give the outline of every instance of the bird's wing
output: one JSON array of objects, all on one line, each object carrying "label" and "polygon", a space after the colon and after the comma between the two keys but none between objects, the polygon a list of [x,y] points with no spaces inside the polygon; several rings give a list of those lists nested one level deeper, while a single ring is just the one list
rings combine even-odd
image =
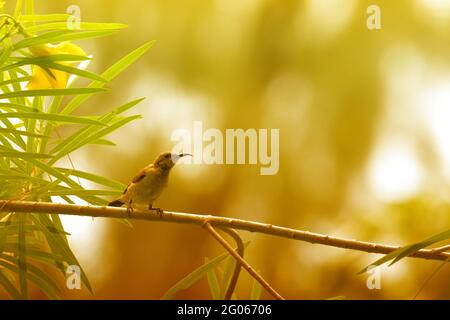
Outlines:
[{"label": "bird's wing", "polygon": [[146,171],[147,170],[143,169],[137,173],[132,180],[132,183],[136,183],[142,180],[146,175]]},{"label": "bird's wing", "polygon": [[145,178],[146,174],[148,171],[148,170],[152,168],[153,166],[151,163],[150,165],[144,168],[136,174],[132,181],[132,183],[136,183],[140,181],[144,178]]},{"label": "bird's wing", "polygon": [[151,165],[148,166],[142,169],[136,174],[132,180],[132,182],[127,186],[123,192],[124,195],[127,191],[129,187],[132,183],[136,183],[142,180],[146,176],[146,172],[147,172],[149,168],[153,167],[152,163]]},{"label": "bird's wing", "polygon": [[142,170],[138,172],[138,174],[134,177],[132,181],[125,189],[122,194],[125,194],[130,186],[131,184],[136,183],[140,181],[144,178],[146,174],[145,169],[142,169]]}]

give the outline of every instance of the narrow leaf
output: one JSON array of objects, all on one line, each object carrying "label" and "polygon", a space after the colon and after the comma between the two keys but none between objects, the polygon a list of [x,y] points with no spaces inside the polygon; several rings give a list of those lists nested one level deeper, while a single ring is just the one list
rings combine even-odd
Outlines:
[{"label": "narrow leaf", "polygon": [[[209,269],[207,272],[207,278],[211,294],[213,299],[215,300],[219,300],[220,298],[220,286],[214,269]],[[205,263],[209,263],[210,261],[206,256],[205,259]]]},{"label": "narrow leaf", "polygon": [[[80,30],[118,30],[123,29],[128,26],[124,24],[114,23],[98,23],[80,22]],[[27,28],[27,32],[37,32],[49,30],[68,30],[67,18],[65,22],[54,22],[42,24]]]},{"label": "narrow leaf", "polygon": [[255,279],[253,277],[251,292],[250,296],[250,300],[260,300],[261,296],[262,288],[261,284]]},{"label": "narrow leaf", "polygon": [[16,289],[12,282],[3,274],[3,270],[0,269],[0,283],[3,287],[13,299],[18,300],[22,299],[21,298],[20,292]]},{"label": "narrow leaf", "polygon": [[[101,76],[108,81],[112,80],[130,65],[134,62],[150,49],[154,43],[154,40],[146,43],[140,47],[136,49],[114,64],[104,72]],[[62,113],[69,114],[79,107],[79,105],[89,98],[90,94],[85,96],[78,96],[74,98],[69,102],[63,110]],[[104,85],[104,83],[99,81],[93,81],[89,86],[89,88],[102,88]]]},{"label": "narrow leaf", "polygon": [[55,114],[40,112],[7,112],[5,113],[0,113],[0,119],[5,118],[30,119],[36,119],[50,121],[69,123],[86,124],[92,124],[96,125],[105,126],[102,122],[86,117],[65,115]]},{"label": "narrow leaf", "polygon": [[178,282],[165,293],[161,299],[168,300],[172,299],[174,295],[178,292],[186,289],[201,279],[207,272],[215,267],[229,255],[227,252],[217,257],[204,264],[182,279]]},{"label": "narrow leaf", "polygon": [[9,99],[19,97],[54,96],[78,95],[91,94],[101,92],[105,92],[105,89],[95,88],[69,88],[65,89],[49,89],[29,90],[17,91],[6,93],[0,94],[0,99]]},{"label": "narrow leaf", "polygon": [[0,157],[12,158],[27,159],[37,159],[48,158],[52,158],[52,156],[51,155],[36,153],[8,151],[0,151]]}]

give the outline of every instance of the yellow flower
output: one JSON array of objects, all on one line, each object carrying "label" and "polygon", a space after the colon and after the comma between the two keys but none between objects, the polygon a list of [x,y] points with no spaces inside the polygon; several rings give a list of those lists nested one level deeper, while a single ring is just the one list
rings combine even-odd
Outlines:
[{"label": "yellow flower", "polygon": [[[28,90],[39,89],[66,88],[70,75],[64,71],[49,69],[50,73],[38,66],[33,66],[32,71],[32,77],[27,86]],[[77,45],[67,42],[62,42],[62,43],[55,45],[50,44],[33,46],[29,48],[30,52],[36,57],[45,56],[67,54],[73,55],[86,56],[86,53]],[[57,62],[61,64],[73,65],[73,62]]]}]

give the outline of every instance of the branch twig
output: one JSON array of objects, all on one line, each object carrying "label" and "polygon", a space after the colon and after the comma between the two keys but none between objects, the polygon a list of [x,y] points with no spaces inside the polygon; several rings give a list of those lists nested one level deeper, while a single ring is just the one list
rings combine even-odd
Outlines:
[{"label": "branch twig", "polygon": [[[241,264],[236,261],[235,267],[233,271],[233,273],[228,284],[227,289],[224,296],[224,300],[230,300],[232,297],[233,293],[235,290],[241,269]],[[235,230],[226,228],[219,228],[223,231],[228,234],[233,238],[236,243],[237,247],[235,251],[243,260],[244,257],[244,253],[245,249],[244,244],[241,238],[237,232]]]},{"label": "branch twig", "polygon": [[[387,254],[399,248],[395,246],[361,241],[331,236],[300,230],[245,220],[239,219],[216,216],[164,211],[162,215],[156,210],[151,211],[147,210],[134,209],[132,218],[138,220],[142,220],[193,224],[202,225],[207,222],[216,227],[222,227],[261,233],[281,237],[330,246],[365,252],[381,254]],[[120,218],[125,219],[130,218],[126,208],[109,207],[101,206],[83,206],[68,204],[60,204],[41,202],[18,201],[0,200],[0,211],[5,212],[27,212],[45,214],[51,213],[71,215],[110,218]],[[446,252],[436,252],[431,249],[422,249],[409,256],[411,257],[443,261],[449,259],[450,253]]]},{"label": "branch twig", "polygon": [[243,268],[247,270],[249,274],[255,278],[268,292],[278,300],[284,300],[284,298],[273,289],[267,281],[262,278],[262,276],[257,273],[239,254],[235,252],[233,248],[229,245],[211,225],[210,223],[206,222],[204,225],[205,229],[229,252]]},{"label": "branch twig", "polygon": [[434,252],[439,253],[443,252],[450,251],[450,245],[445,245],[443,246],[431,249],[430,250]]}]

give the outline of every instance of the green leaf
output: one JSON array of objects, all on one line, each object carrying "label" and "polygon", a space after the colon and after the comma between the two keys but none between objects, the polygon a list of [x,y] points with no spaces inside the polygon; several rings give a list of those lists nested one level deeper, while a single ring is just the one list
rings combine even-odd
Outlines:
[{"label": "green leaf", "polygon": [[228,287],[236,265],[236,259],[231,256],[226,259],[224,271],[222,279],[222,283],[223,293],[222,291],[221,296],[222,300],[225,297],[226,291]]},{"label": "green leaf", "polygon": [[69,175],[73,175],[99,184],[105,186],[110,187],[117,190],[124,190],[126,186],[126,185],[116,181],[103,177],[90,173],[77,170],[73,169],[59,168],[54,168],[65,174]]},{"label": "green leaf", "polygon": [[[237,263],[235,258],[231,256],[230,256],[226,259],[225,264],[225,266],[222,279],[221,287],[223,288],[223,292],[221,292],[221,299],[224,299],[226,292],[227,288],[228,288],[235,269]],[[250,245],[250,241],[248,241],[244,243],[244,249],[245,249]],[[234,292],[233,295],[234,297]]]},{"label": "green leaf", "polygon": [[33,15],[21,15],[19,20],[22,22],[40,22],[61,21],[67,21],[71,16],[72,15],[66,14],[46,14],[38,15],[40,14],[35,14]]},{"label": "green leaf", "polygon": [[443,232],[426,239],[426,240],[420,242],[405,246],[399,248],[379,259],[362,270],[357,273],[360,274],[367,272],[369,268],[375,266],[379,266],[389,261],[393,260],[389,266],[397,262],[403,258],[409,256],[414,253],[433,244],[444,241],[450,239],[450,230],[448,230]]},{"label": "green leaf", "polygon": [[14,12],[14,17],[16,17],[20,16],[22,9],[23,4],[23,0],[17,0],[16,3],[15,9]]},{"label": "green leaf", "polygon": [[[127,27],[127,25],[118,23],[98,23],[80,22],[80,30],[84,30],[82,31],[89,30],[118,30],[123,29]],[[54,22],[36,25],[31,27],[27,28],[27,31],[33,33],[48,30],[72,30],[68,28],[67,19],[63,22]]]},{"label": "green leaf", "polygon": [[[17,92],[22,91],[21,85],[18,83],[14,83],[10,86],[12,86],[13,93],[8,90],[4,90],[4,94],[14,94],[14,92]],[[21,69],[16,69],[12,70],[9,70],[8,72],[9,78],[14,79],[19,77],[19,70]],[[24,105],[28,103],[27,99],[24,97],[19,97],[21,96],[17,97],[15,101],[10,101],[12,102]]]},{"label": "green leaf", "polygon": [[[64,227],[60,218],[58,214],[51,214],[50,216],[53,223],[56,228],[60,230],[64,230]],[[66,235],[65,234],[61,236],[66,242],[68,245],[68,240]],[[62,198],[66,198],[68,197],[64,197]]]},{"label": "green leaf", "polygon": [[[0,173],[0,179],[9,180],[27,180],[34,183],[35,184],[46,185],[50,182],[46,180],[38,177],[31,176],[27,174],[22,173],[11,170],[6,171],[9,172],[5,174]],[[10,175],[9,173],[10,171],[11,173]]]},{"label": "green leaf", "polygon": [[[50,163],[52,164],[62,157],[84,145],[88,144],[92,141],[94,141],[100,138],[105,136],[119,128],[134,120],[141,118],[138,114],[137,116],[131,116],[118,121],[106,128],[100,130],[94,134],[85,138],[86,139],[80,139],[76,140],[69,144],[66,144],[58,153],[54,155],[54,159]],[[53,150],[50,152],[52,153],[55,151]]]},{"label": "green leaf", "polygon": [[[209,269],[207,272],[207,278],[211,293],[213,299],[215,300],[219,300],[220,298],[220,294],[221,292],[219,283],[214,269]],[[205,264],[209,263],[210,261],[206,256],[205,259]]]},{"label": "green leaf", "polygon": [[250,300],[260,300],[262,291],[262,287],[261,285],[257,280],[253,278],[251,292],[250,296]]},{"label": "green leaf", "polygon": [[34,0],[26,0],[25,6],[26,6],[25,14],[32,15],[34,14]]},{"label": "green leaf", "polygon": [[10,41],[8,41],[9,39],[7,40],[2,41],[7,44],[7,45],[3,51],[1,52],[0,57],[0,65],[1,67],[10,56],[13,50],[12,46]]},{"label": "green leaf", "polygon": [[28,299],[28,291],[27,276],[26,243],[26,233],[25,228],[26,218],[27,214],[19,214],[18,217],[19,224],[18,233],[18,259],[19,275],[19,279],[21,295],[24,299]]},{"label": "green leaf", "polygon": [[79,55],[60,53],[62,54],[56,54],[44,56],[33,56],[17,57],[13,57],[9,58],[13,61],[16,61],[22,63],[21,65],[39,65],[54,62],[77,62],[89,60],[92,60],[92,58],[88,56],[83,55]]},{"label": "green leaf", "polygon": [[0,102],[0,108],[4,110],[18,110],[27,112],[34,111],[39,111],[37,110],[32,108],[32,107],[14,103],[10,103]]},{"label": "green leaf", "polygon": [[19,135],[34,137],[39,138],[47,138],[47,136],[42,135],[22,130],[9,129],[5,128],[0,128],[0,133],[13,133]]},{"label": "green leaf", "polygon": [[[112,80],[130,65],[133,63],[151,48],[155,41],[151,41],[146,43],[140,47],[136,49],[114,64],[104,72],[101,76],[108,81]],[[62,111],[63,114],[69,114],[79,107],[81,103],[82,103],[90,97],[90,94],[85,96],[78,96],[74,98],[66,106]],[[104,85],[104,83],[99,81],[94,81],[87,87],[92,88],[102,88]]]},{"label": "green leaf", "polygon": [[[53,154],[58,152],[63,149],[68,150],[74,150],[71,148],[76,148],[80,146],[80,141],[84,141],[97,131],[98,131],[98,127],[89,126],[91,127],[85,127],[76,132],[56,145],[56,146],[49,152]],[[103,122],[109,124],[110,121],[115,120],[116,116],[128,110],[136,105],[141,102],[143,98],[137,99],[123,105],[115,109],[111,112],[99,118],[98,120]]]},{"label": "green leaf", "polygon": [[91,144],[101,145],[110,146],[115,146],[117,145],[113,142],[105,139],[98,139],[93,141],[92,140]]},{"label": "green leaf", "polygon": [[172,299],[174,295],[178,292],[186,289],[198,281],[210,270],[214,268],[227,257],[230,255],[227,253],[225,253],[213,259],[208,262],[205,262],[202,266],[198,268],[178,282],[165,293],[161,299],[168,300]]},{"label": "green leaf", "polygon": [[8,93],[4,93],[0,94],[0,99],[9,99],[19,97],[33,97],[40,96],[38,97],[47,96],[55,96],[78,95],[83,95],[87,94],[87,95],[100,92],[105,92],[105,89],[95,88],[68,88],[66,89],[48,89],[30,90],[16,91]]},{"label": "green leaf", "polygon": [[10,84],[17,83],[26,82],[31,80],[31,76],[24,76],[26,77],[15,78],[17,79],[12,79],[4,81],[0,81],[0,86],[8,85]]},{"label": "green leaf", "polygon": [[111,117],[112,116],[118,115],[132,108],[141,102],[145,100],[145,97],[141,98],[140,98],[133,100],[118,107],[108,114],[104,117],[110,119]]},{"label": "green leaf", "polygon": [[45,65],[49,68],[58,70],[63,71],[67,73],[76,75],[90,79],[95,80],[102,82],[108,82],[107,80],[96,74],[92,72],[85,70],[80,69],[66,65],[55,63],[49,63]]},{"label": "green leaf", "polygon": [[28,257],[44,262],[48,264],[53,265],[57,262],[63,263],[65,261],[62,256],[53,253],[32,249],[28,249],[27,251]]},{"label": "green leaf", "polygon": [[97,120],[90,118],[86,117],[65,115],[55,114],[40,112],[8,112],[6,113],[0,113],[0,119],[5,118],[30,119],[36,119],[49,121],[69,123],[84,124],[90,124],[102,126],[105,126],[105,124]]},{"label": "green leaf", "polygon": [[[114,145],[103,137],[140,116],[123,117],[118,115],[132,107],[140,101],[134,101],[118,108],[109,113],[99,117],[86,117],[61,114],[61,106],[66,96],[75,96],[64,109],[71,108],[77,103],[99,92],[104,92],[105,82],[112,79],[143,54],[152,44],[146,44],[131,53],[111,67],[101,76],[89,71],[76,68],[74,64],[66,64],[62,62],[75,62],[90,59],[84,56],[58,55],[35,57],[26,49],[35,46],[96,37],[112,34],[126,25],[81,22],[81,30],[67,30],[67,19],[72,16],[65,14],[34,15],[34,0],[17,0],[16,5],[16,18],[29,34],[42,33],[35,36],[28,37],[15,30],[13,36],[2,39],[0,54],[0,132],[0,180],[5,182],[0,190],[0,195],[5,198],[14,198],[20,193],[22,185],[30,185],[32,191],[26,196],[32,200],[51,201],[50,196],[57,195],[70,203],[69,195],[74,195],[94,205],[107,202],[98,195],[117,195],[124,189],[124,184],[81,171],[53,167],[54,162],[40,159],[52,157],[46,152],[48,143],[53,142],[56,134],[55,127],[61,123],[70,123],[81,124],[75,132],[80,132],[78,141],[65,150],[69,152],[89,143]],[[57,298],[58,289],[51,278],[40,267],[45,264],[58,267],[64,274],[66,264],[79,264],[70,248],[58,214],[40,215],[29,213],[23,223],[17,225],[0,222],[0,260],[3,264],[0,268],[0,285],[14,298],[21,298],[27,295],[27,281],[33,282],[51,298]],[[32,78],[29,74],[29,67],[38,66],[52,75],[52,71],[56,70],[93,80],[88,88],[78,88],[26,90],[23,85]],[[98,189],[86,190],[75,181],[77,177],[101,184]],[[83,270],[82,281],[91,292],[93,291]],[[49,248],[50,252],[41,251],[44,247]],[[113,189],[104,191],[102,186]],[[12,277],[17,275],[18,283]],[[64,143],[65,139],[58,142]]]},{"label": "green leaf", "polygon": [[3,274],[4,270],[0,269],[0,283],[3,287],[13,299],[18,300],[22,299],[21,298],[20,292],[16,289],[12,282]]},{"label": "green leaf", "polygon": [[121,191],[107,190],[89,190],[85,189],[61,188],[62,189],[58,188],[59,189],[48,191],[45,195],[52,196],[59,196],[66,195],[81,196],[92,195],[99,196],[97,195],[104,196],[116,196],[121,194]]},{"label": "green leaf", "polygon": [[450,239],[450,230],[447,230],[424,240],[425,241],[419,242],[419,243],[407,246],[405,251],[401,252],[391,263],[390,265],[394,264],[395,263],[401,259],[410,255],[420,250],[436,243],[444,241]]},{"label": "green leaf", "polygon": [[52,158],[52,156],[51,155],[36,153],[23,152],[15,151],[0,151],[0,157],[14,158],[25,159],[35,159],[48,158]]},{"label": "green leaf", "polygon": [[[24,276],[31,281],[37,285],[46,295],[52,299],[58,299],[58,293],[57,295],[58,288],[50,278],[43,272],[34,266],[27,263],[26,266],[27,270],[29,269],[33,272],[27,272]],[[16,273],[21,274],[21,269],[16,266],[18,262],[15,258],[5,255],[1,255],[2,259],[10,262],[10,263],[0,260],[0,266],[1,266]],[[22,298],[24,297],[22,293]]]},{"label": "green leaf", "polygon": [[[63,174],[51,166],[36,159],[23,159],[32,164],[47,174],[61,180],[65,183],[70,187],[77,188],[81,188],[81,186],[74,181]],[[104,205],[108,202],[104,199],[92,196],[83,196],[82,199],[92,204]]]},{"label": "green leaf", "polygon": [[100,37],[110,35],[116,32],[115,30],[99,31],[88,31],[66,30],[58,30],[54,31],[51,31],[31,38],[27,38],[20,41],[15,44],[13,48],[16,51],[20,49],[26,48],[38,45],[44,45],[50,43],[57,43],[66,41],[70,41],[83,39]]},{"label": "green leaf", "polygon": [[[9,139],[15,143],[19,147],[23,149],[26,147],[25,143],[23,139],[20,135],[14,134],[10,135],[6,133],[6,134],[0,136],[1,143],[6,146],[8,146],[12,148],[11,144],[5,139],[4,140],[5,137]],[[10,119],[0,119],[0,122],[4,124],[4,126],[8,129],[14,130],[17,128],[8,120]]]},{"label": "green leaf", "polygon": [[[59,97],[54,97],[48,109],[48,113],[58,113],[59,109],[60,106],[63,100],[63,96],[57,96]],[[50,122],[47,122],[43,124],[45,128],[43,132],[45,136],[49,136],[51,133],[54,127],[54,123]],[[41,143],[40,150],[40,152],[45,152],[49,139],[43,139]]]},{"label": "green leaf", "polygon": [[[39,214],[37,217],[32,214],[31,215],[33,222],[37,224],[45,234],[48,242],[53,252],[62,256],[66,260],[69,265],[76,265],[80,267],[81,275],[81,280],[92,294],[92,288],[86,275],[80,264],[72,252],[66,241],[64,239],[60,234],[56,234],[48,231],[46,226],[52,226],[53,224],[51,220],[45,215]],[[60,270],[64,272],[66,270]]]},{"label": "green leaf", "polygon": [[23,66],[27,65],[31,65],[46,66],[49,64],[57,62],[74,62],[87,60],[91,60],[91,58],[84,56],[65,54],[60,54],[56,55],[45,56],[35,57],[25,57],[13,58],[11,59],[18,60],[18,62],[4,66],[4,67],[0,68],[0,71],[4,71],[9,70]]},{"label": "green leaf", "polygon": [[6,242],[8,235],[8,234],[10,230],[9,225],[11,225],[13,223],[10,221],[11,215],[10,213],[8,216],[3,219],[2,223],[4,223],[5,224],[0,227],[0,253],[2,253],[4,249],[4,246]]}]

